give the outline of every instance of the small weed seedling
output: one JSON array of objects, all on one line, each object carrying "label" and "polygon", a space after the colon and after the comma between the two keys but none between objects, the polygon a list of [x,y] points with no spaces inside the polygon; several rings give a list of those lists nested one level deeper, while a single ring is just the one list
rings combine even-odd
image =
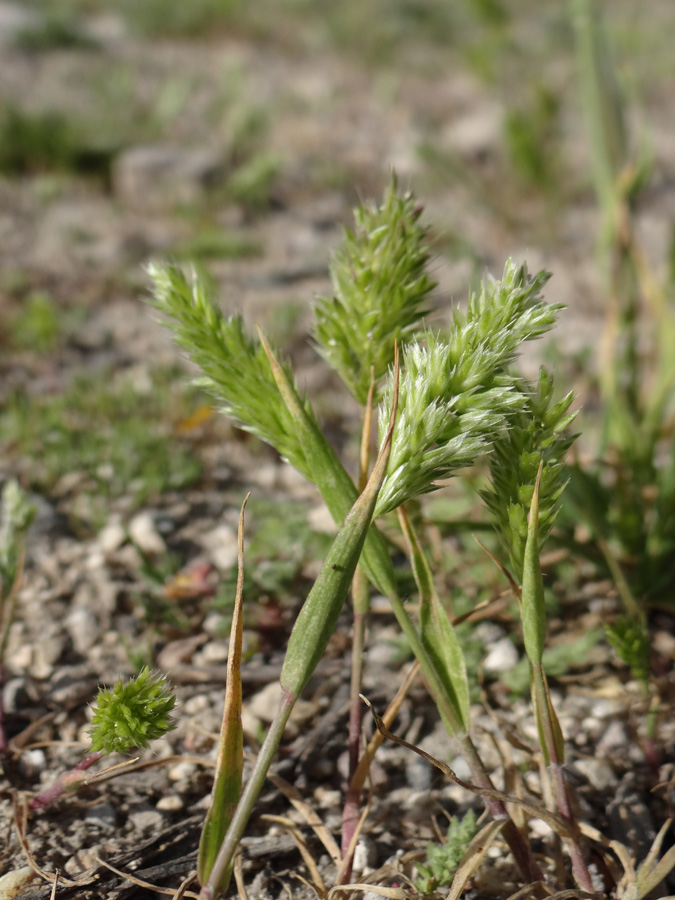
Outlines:
[{"label": "small weed seedling", "polygon": [[426,864],[417,863],[418,876],[415,882],[416,889],[423,894],[433,894],[438,888],[450,885],[468,846],[478,830],[476,816],[473,810],[469,810],[462,818],[452,817],[448,829],[445,842],[440,844],[429,843],[427,849],[427,859]]}]

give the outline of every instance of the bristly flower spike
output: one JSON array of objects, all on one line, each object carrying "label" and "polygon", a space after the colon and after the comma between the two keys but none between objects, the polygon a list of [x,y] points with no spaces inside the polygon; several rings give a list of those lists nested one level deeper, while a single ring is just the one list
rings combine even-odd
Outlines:
[{"label": "bristly flower spike", "polygon": [[[428,333],[424,344],[415,343],[404,347],[398,418],[386,477],[377,505],[376,516],[389,512],[415,496],[435,490],[439,481],[474,462],[477,456],[490,450],[496,438],[508,427],[509,418],[526,402],[517,387],[517,380],[508,370],[522,342],[539,337],[554,325],[558,307],[544,302],[540,292],[550,277],[544,270],[529,278],[526,268],[508,260],[501,281],[486,278],[480,292],[470,298],[466,314],[455,311],[448,335]],[[388,387],[380,407],[379,422],[381,435],[389,416],[390,392]]]},{"label": "bristly flower spike", "polygon": [[[175,341],[202,370],[203,375],[195,380],[196,384],[214,396],[221,411],[232,419],[236,425],[270,444],[300,472],[311,480],[311,474],[296,435],[293,422],[279,394],[269,362],[260,341],[247,334],[241,315],[225,317],[217,306],[205,281],[194,271],[190,279],[178,266],[152,263],[147,267],[154,284],[154,292],[148,302],[168,318],[165,323],[173,332]],[[308,400],[302,399],[308,414],[313,415]],[[287,376],[293,381],[289,366],[284,366]]]},{"label": "bristly flower spike", "polygon": [[152,674],[145,666],[138,676],[126,684],[120,679],[112,689],[100,691],[97,697],[90,732],[92,743],[92,750],[107,753],[119,752],[124,753],[136,748],[145,749],[151,741],[161,737],[176,726],[171,714],[177,700],[162,677]]},{"label": "bristly flower spike", "polygon": [[538,383],[531,385],[523,381],[518,388],[525,402],[511,420],[509,429],[496,439],[490,461],[491,485],[480,493],[503,545],[508,554],[512,572],[518,582],[522,581],[525,548],[528,532],[528,514],[532,501],[539,465],[543,462],[538,505],[538,541],[540,550],[549,535],[560,507],[562,494],[567,481],[565,460],[567,453],[577,436],[567,431],[577,413],[569,411],[574,398],[572,391],[558,401],[554,401],[554,380],[545,368],[541,366]]},{"label": "bristly flower spike", "polygon": [[331,367],[338,372],[355,399],[362,405],[366,404],[372,376],[374,380],[374,405],[379,402],[382,384],[393,361],[395,344],[402,346],[418,337],[428,310],[427,304],[435,283],[426,272],[429,259],[426,228],[419,221],[422,211],[415,203],[411,192],[398,193],[397,179],[394,175],[381,205],[364,203],[354,211],[355,225],[353,230],[345,229],[343,244],[331,260],[330,271],[334,294],[329,298],[320,298],[316,303],[313,336],[318,350]]}]

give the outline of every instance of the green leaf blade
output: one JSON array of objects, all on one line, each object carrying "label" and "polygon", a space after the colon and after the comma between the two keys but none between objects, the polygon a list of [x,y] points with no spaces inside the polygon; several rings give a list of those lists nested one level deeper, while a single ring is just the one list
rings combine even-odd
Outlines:
[{"label": "green leaf blade", "polygon": [[537,483],[530,510],[524,556],[521,607],[521,612],[524,644],[527,655],[533,665],[541,666],[545,644],[546,628],[546,616],[543,578],[540,563],[538,529],[539,509],[538,500],[539,486]]}]

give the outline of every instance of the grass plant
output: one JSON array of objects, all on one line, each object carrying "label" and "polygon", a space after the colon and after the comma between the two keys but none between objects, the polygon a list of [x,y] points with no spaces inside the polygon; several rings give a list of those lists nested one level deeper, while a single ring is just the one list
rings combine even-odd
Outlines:
[{"label": "grass plant", "polygon": [[[226,585],[230,632],[227,684],[211,802],[205,817],[197,864],[201,900],[220,898],[228,888],[237,848],[279,747],[290,713],[323,655],[349,595],[354,619],[341,852],[334,891],[366,888],[349,884],[353,851],[363,821],[362,796],[373,757],[385,738],[417,753],[485,806],[485,823],[471,811],[450,823],[446,843],[429,846],[413,889],[427,895],[448,887],[448,900],[459,900],[493,842],[503,840],[513,855],[523,886],[514,897],[597,898],[587,840],[603,858],[616,900],[639,900],[656,891],[675,864],[675,848],[665,846],[667,822],[643,862],[578,819],[565,770],[567,747],[548,684],[575,655],[584,656],[602,633],[590,632],[566,646],[547,647],[549,625],[541,558],[547,541],[557,528],[569,540],[582,523],[591,535],[585,553],[612,579],[625,608],[605,630],[609,641],[642,688],[647,712],[647,759],[656,772],[659,700],[651,673],[649,622],[655,606],[673,611],[675,575],[675,435],[672,292],[675,277],[660,285],[637,238],[637,200],[650,175],[649,160],[634,139],[596,0],[570,0],[592,159],[592,180],[602,217],[599,256],[609,298],[604,353],[597,385],[602,404],[602,431],[593,463],[567,462],[576,438],[573,393],[560,394],[545,367],[532,384],[520,375],[517,358],[524,344],[553,330],[559,308],[543,301],[549,275],[508,260],[500,277],[486,277],[440,329],[428,326],[434,286],[428,230],[413,196],[392,180],[381,203],[362,203],[330,263],[331,294],[316,301],[311,341],[360,408],[359,463],[351,473],[328,440],[312,400],[298,388],[292,365],[265,335],[220,312],[209,276],[179,264],[259,254],[257,242],[203,225],[193,238],[173,248],[179,265],[152,263],[153,305],[201,373],[196,384],[234,424],[267,443],[318,489],[337,526],[337,538],[315,539],[302,515],[285,507],[250,539],[244,568],[244,506],[240,515],[237,585]],[[423,35],[444,52],[458,52],[487,84],[503,81],[505,152],[477,165],[430,142],[426,159],[469,186],[472,197],[509,224],[523,224],[529,209],[520,194],[561,199],[560,96],[541,78],[521,104],[509,100],[522,72],[516,57],[536,52],[536,39],[519,46],[510,31],[512,14],[500,0],[474,0],[443,7],[431,2],[374,4],[383,27],[371,29],[372,11],[351,0],[341,5],[298,1],[283,5],[288,47],[308,39],[295,34],[293,22],[306,17],[315,46],[351,48],[374,65],[401,64],[402,35]],[[22,483],[56,497],[80,526],[89,531],[106,518],[111,502],[132,492],[134,506],[167,489],[182,488],[199,478],[200,466],[180,432],[195,395],[175,392],[173,371],[156,374],[150,393],[108,375],[76,380],[58,397],[13,390],[0,414],[2,452],[22,457]],[[483,736],[472,719],[477,665],[456,614],[465,612],[466,596],[443,588],[421,501],[484,459],[490,480],[476,476],[484,519],[475,527],[495,534],[494,557],[518,608],[524,660],[503,678],[513,693],[529,693],[539,741],[541,800],[518,790],[497,790],[483,762]],[[372,589],[388,597],[406,649],[421,671],[442,723],[472,773],[466,778],[391,732],[404,690],[381,719],[373,710],[377,731],[364,751],[362,740],[362,668]],[[247,782],[243,783],[242,633],[249,600],[264,594],[280,605],[306,585],[301,573],[308,554],[325,562],[294,623],[281,673],[282,700]],[[172,727],[175,698],[163,679],[143,666],[137,678],[100,693],[95,705],[89,753],[28,804],[34,812],[81,787],[88,769],[107,755],[142,748]],[[222,132],[230,178],[218,196],[256,213],[267,209],[284,160],[265,145],[269,113],[248,101],[244,71],[232,74],[210,113]],[[9,104],[0,119],[0,171],[6,174],[107,172],[112,151],[94,151],[79,125],[61,114],[30,114]],[[122,15],[137,34],[191,37],[226,29],[265,38],[280,21],[273,5],[252,17],[238,0],[150,1],[140,4],[122,0]],[[16,482],[6,483],[0,522],[0,699],[8,634],[18,602],[26,534],[34,509]],[[147,138],[160,136],[190,101],[191,86],[178,75],[147,108],[138,98],[131,68],[114,77],[103,71],[98,106],[121,110]],[[181,605],[211,595],[206,569],[177,573],[178,560],[143,560],[142,573],[155,585],[147,598],[146,615],[185,630],[192,626]],[[48,296],[34,293],[10,323],[9,347],[51,353],[64,337],[63,319]],[[528,839],[527,819],[542,818],[566,847],[572,871],[546,869]],[[80,41],[69,17],[58,17],[18,38],[25,51],[39,52]],[[94,508],[70,507],[60,488],[73,471],[98,499]],[[394,567],[392,533],[409,572]],[[469,517],[463,516],[445,525],[464,535]],[[72,7],[103,8],[100,0],[72,0]],[[0,703],[0,753],[7,749]],[[127,137],[113,115],[106,128]]]},{"label": "grass plant", "polygon": [[[529,394],[512,367],[521,342],[539,337],[554,325],[557,309],[544,303],[540,293],[549,276],[542,272],[530,279],[524,267],[508,262],[502,280],[486,280],[479,292],[471,297],[466,314],[455,311],[447,335],[423,329],[426,298],[433,285],[424,271],[428,258],[418,211],[410,195],[399,195],[394,181],[380,207],[363,206],[357,211],[355,232],[349,232],[331,267],[335,297],[317,302],[315,338],[321,352],[365,410],[359,482],[363,486],[369,467],[369,437],[374,403],[381,398],[378,433],[382,447],[395,414],[391,448],[373,513],[377,518],[398,509],[421,599],[420,623],[414,623],[401,600],[387,546],[373,526],[365,540],[361,562],[364,575],[386,595],[424,673],[447,730],[459,741],[477,783],[527,879],[542,877],[489,778],[472,739],[466,673],[461,649],[449,618],[435,590],[429,564],[404,505],[492,449],[497,436],[506,435],[519,413],[526,414]],[[222,409],[241,426],[270,443],[318,488],[339,525],[359,491],[323,435],[308,399],[298,393],[288,364],[280,363],[262,335],[258,341],[248,336],[239,317],[223,318],[197,278],[191,282],[176,267],[152,265],[150,272],[155,282],[154,305],[166,315],[178,341],[205,373],[198,383],[214,394]],[[545,502],[555,507],[560,491],[560,457],[570,442],[551,433],[564,428],[569,399],[550,413],[549,446]],[[292,698],[301,682],[295,670],[313,668],[321,654],[295,646],[291,638]],[[357,576],[353,593],[357,636],[368,609],[367,583]],[[347,855],[353,834],[357,795],[348,792],[342,852]],[[400,389],[391,380],[392,351],[399,341],[403,349]],[[238,839],[227,833],[217,879],[228,869]],[[550,384],[542,377],[542,415],[549,410]],[[532,458],[546,449],[544,436],[540,445],[527,445]],[[352,697],[359,688],[359,661],[352,679]],[[535,480],[531,464],[528,471],[531,499]],[[352,712],[350,738],[356,734],[357,716]],[[212,896],[213,882],[209,880],[203,896]],[[354,656],[361,655],[358,636]],[[280,739],[272,725],[274,745]],[[271,754],[261,753],[269,766]],[[359,759],[353,756],[353,775]]]},{"label": "grass plant", "polygon": [[672,611],[675,586],[675,372],[672,350],[675,328],[671,296],[652,271],[637,234],[636,211],[638,198],[650,175],[649,158],[628,127],[629,112],[620,87],[599,5],[595,0],[574,0],[571,6],[575,32],[579,77],[587,127],[592,168],[592,180],[602,217],[599,254],[608,299],[602,358],[597,380],[602,400],[601,436],[592,465],[572,465],[569,498],[575,521],[582,517],[589,530],[596,563],[613,580],[624,607],[622,615],[606,627],[611,644],[641,686],[647,710],[645,751],[654,771],[659,768],[655,739],[660,701],[651,682],[649,611],[659,605]]},{"label": "grass plant", "polygon": [[[595,897],[584,838],[589,831],[578,822],[564,770],[565,744],[549,689],[545,658],[547,618],[540,556],[559,512],[567,479],[565,458],[576,436],[570,433],[572,394],[556,399],[552,377],[544,368],[533,385],[520,376],[516,364],[521,346],[553,329],[559,308],[545,303],[542,293],[550,276],[544,271],[532,275],[509,259],[499,280],[488,276],[469,299],[465,313],[455,309],[444,331],[434,331],[425,324],[433,283],[428,273],[427,233],[411,193],[400,193],[395,178],[380,205],[363,204],[331,264],[334,296],[317,300],[313,338],[318,350],[362,408],[361,449],[358,472],[352,478],[324,434],[310,399],[298,391],[291,365],[274,350],[262,332],[252,335],[238,316],[226,318],[214,303],[209,282],[174,265],[152,263],[153,304],[202,373],[196,381],[236,425],[268,443],[318,488],[339,529],[289,637],[280,678],[281,701],[246,784],[242,784],[241,677],[244,577],[243,508],[240,519],[237,587],[231,625],[227,689],[211,805],[205,821],[199,857],[200,900],[214,900],[226,891],[238,846],[279,746],[291,711],[323,655],[350,590],[354,617],[349,733],[350,767],[343,812],[342,853],[336,888],[348,890],[352,855],[361,825],[361,794],[373,756],[382,740],[389,739],[421,755],[456,784],[483,799],[489,820],[475,835],[457,826],[448,847],[421,865],[419,890],[433,890],[452,879],[448,896],[457,900],[494,841],[503,838],[532,897],[553,895],[522,827],[530,816],[544,819],[567,846],[574,879],[557,885],[570,897]],[[469,678],[463,645],[438,587],[417,502],[483,456],[489,457],[490,484],[480,494],[501,544],[499,564],[519,605],[535,722],[539,733],[544,796],[553,796],[553,805],[496,789],[481,758],[481,745],[472,721]],[[364,754],[360,749],[361,662],[371,586],[386,596],[448,732],[467,762],[472,780],[461,780],[446,763],[397,737],[389,730],[401,695],[383,720],[373,711],[378,732]],[[144,670],[137,681],[103,696],[94,719],[92,753],[51,789],[46,801],[59,798],[105,750],[125,750],[169,726],[173,697]],[[640,870],[624,858],[625,896],[643,896],[675,863],[669,851],[658,864],[659,842]],[[389,545],[375,520],[385,518],[398,527],[414,579],[418,613],[406,606]],[[376,430],[379,450],[371,466],[371,437]],[[636,645],[628,628],[620,636],[627,645]],[[34,809],[46,804],[42,796],[33,800]]]},{"label": "grass plant", "polygon": [[635,209],[639,193],[650,172],[643,152],[633,147],[626,123],[627,111],[617,82],[598,7],[594,0],[579,0],[574,5],[580,77],[583,86],[593,166],[593,182],[604,222],[599,245],[608,298],[603,360],[599,376],[603,405],[602,432],[598,458],[593,467],[572,467],[572,498],[586,519],[608,571],[617,581],[629,615],[635,618],[653,603],[669,604],[675,582],[673,523],[675,519],[675,457],[673,440],[675,367],[671,351],[675,328],[675,318],[666,293],[650,269],[636,232]]}]

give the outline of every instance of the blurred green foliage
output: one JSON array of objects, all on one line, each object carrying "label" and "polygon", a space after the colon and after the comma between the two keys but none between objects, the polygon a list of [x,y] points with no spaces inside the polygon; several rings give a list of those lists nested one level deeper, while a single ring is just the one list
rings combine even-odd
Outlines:
[{"label": "blurred green foliage", "polygon": [[81,501],[77,508],[70,506],[69,513],[85,528],[95,527],[105,521],[111,500],[129,495],[133,507],[166,490],[181,488],[195,482],[201,475],[201,464],[187,439],[178,435],[176,429],[182,419],[186,419],[197,404],[195,392],[181,387],[174,371],[156,370],[152,376],[152,389],[141,390],[129,376],[112,376],[108,370],[95,373],[79,372],[60,394],[33,394],[26,388],[18,387],[9,391],[0,415],[0,446],[5,457],[19,459],[24,482],[47,495],[64,492],[63,477],[76,478]]}]

